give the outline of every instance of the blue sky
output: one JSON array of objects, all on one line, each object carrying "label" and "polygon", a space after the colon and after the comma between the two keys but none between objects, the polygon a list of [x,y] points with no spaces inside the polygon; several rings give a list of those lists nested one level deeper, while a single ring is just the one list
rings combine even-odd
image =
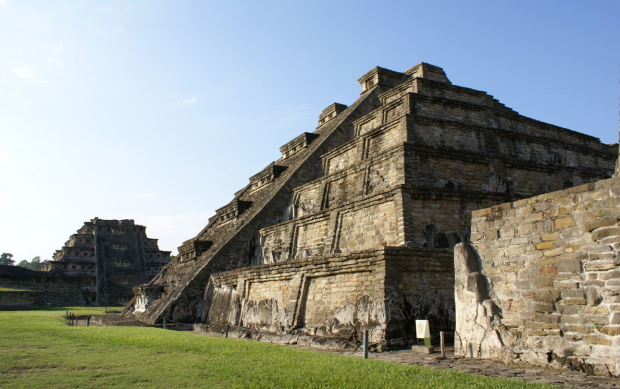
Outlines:
[{"label": "blue sky", "polygon": [[12,252],[17,260],[50,257],[84,221],[96,217],[133,219],[146,226],[149,236],[160,239],[160,248],[176,251],[176,247],[199,232],[217,208],[225,205],[250,177],[279,156],[278,147],[305,131],[314,131],[320,111],[333,102],[351,104],[361,92],[356,79],[376,65],[401,72],[422,61],[443,67],[454,84],[484,90],[523,115],[599,137],[605,143],[617,142],[620,68],[620,1],[413,1],[391,2],[365,1],[56,1],[0,0],[0,237],[0,252]]}]

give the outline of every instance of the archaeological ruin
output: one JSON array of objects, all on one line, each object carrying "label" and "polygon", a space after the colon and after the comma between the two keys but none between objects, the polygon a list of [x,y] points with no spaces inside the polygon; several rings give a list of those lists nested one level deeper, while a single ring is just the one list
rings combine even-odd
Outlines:
[{"label": "archaeological ruin", "polygon": [[[533,246],[550,240],[535,235],[554,232],[545,230],[559,215],[545,215],[555,204],[523,215],[533,227],[512,227],[511,232],[487,232],[498,221],[486,215],[501,217],[499,211],[473,211],[501,204],[517,204],[515,208],[532,208],[525,199],[567,188],[567,198],[613,175],[618,153],[616,146],[602,144],[599,139],[522,116],[483,91],[453,85],[440,67],[421,63],[402,73],[377,67],[360,77],[361,95],[350,106],[334,103],[321,112],[315,132],[304,132],[280,148],[281,157],[255,174],[230,203],[219,209],[202,231],[179,246],[179,255],[149,282],[134,288],[135,295],[124,311],[149,324],[170,321],[195,324],[196,329],[214,333],[225,331],[240,337],[267,337],[277,342],[337,345],[359,342],[365,329],[369,331],[371,343],[379,350],[411,344],[415,336],[414,319],[429,319],[433,335],[445,330],[459,344],[459,315],[455,308],[454,246],[462,242],[478,244],[487,233],[491,250],[510,239],[530,239],[526,252],[537,250]],[[524,328],[545,331],[557,328],[523,324],[538,314],[534,308],[512,296],[515,309],[529,309],[509,330],[513,336]],[[604,281],[592,279],[598,291],[588,297],[589,284],[575,288],[585,293],[580,301],[599,301],[595,308],[607,307]],[[542,261],[531,273],[556,266],[558,275],[585,270],[574,263],[565,269]],[[480,288],[485,284],[487,264],[483,263],[476,279]],[[546,284],[535,288],[553,288],[552,270],[544,270]],[[599,337],[618,345],[618,336],[611,334]],[[469,287],[456,272],[457,289]],[[482,297],[474,297],[475,303],[486,304]],[[593,277],[586,266],[584,277]],[[479,351],[471,357],[491,354]],[[578,316],[576,305],[569,306]],[[608,326],[600,321],[599,330]]]},{"label": "archaeological ruin", "polygon": [[[86,304],[86,300],[82,292],[82,287],[90,285],[90,280],[85,277],[68,277],[61,271],[48,272],[31,270],[18,266],[0,266],[0,288],[14,289],[10,292],[0,291],[0,310],[35,309],[39,306],[81,306]],[[28,298],[29,303],[23,299],[24,295]],[[21,295],[18,291],[22,291]]]},{"label": "archaeological ruin", "polygon": [[498,359],[506,362],[521,361],[533,364],[560,367],[566,366],[595,375],[620,376],[620,155],[614,178],[474,211],[472,216],[470,244],[461,243],[455,247],[456,303],[456,328],[455,351],[457,355],[475,358]]},{"label": "archaeological ruin", "polygon": [[[54,274],[67,282],[76,284],[81,300],[81,305],[123,305],[133,297],[132,286],[147,282],[155,275],[170,261],[170,251],[159,250],[157,239],[147,238],[145,226],[135,224],[134,220],[105,220],[94,218],[82,226],[76,233],[72,235],[62,248],[54,253],[53,260],[44,265],[42,273]],[[22,284],[23,286],[32,288],[32,285]]]}]

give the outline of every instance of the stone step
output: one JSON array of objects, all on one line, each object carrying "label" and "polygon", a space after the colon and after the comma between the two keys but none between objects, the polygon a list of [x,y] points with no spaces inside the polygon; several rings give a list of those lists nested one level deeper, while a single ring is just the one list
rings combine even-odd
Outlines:
[{"label": "stone step", "polygon": [[617,218],[605,217],[601,218],[598,218],[586,223],[585,227],[586,231],[590,232],[596,229],[603,227],[614,226],[617,222]]},{"label": "stone step", "polygon": [[591,236],[594,241],[598,241],[604,238],[605,238],[613,236],[619,236],[620,234],[620,227],[616,226],[613,226],[609,227],[601,227],[596,229],[591,232]]},{"label": "stone step", "polygon": [[609,252],[613,251],[613,250],[612,246],[607,244],[594,243],[592,244],[584,245],[580,247],[579,251],[585,253],[602,253]]},{"label": "stone step", "polygon": [[610,236],[602,239],[598,241],[598,243],[611,245],[611,244],[620,242],[620,235],[613,235],[615,236]]}]

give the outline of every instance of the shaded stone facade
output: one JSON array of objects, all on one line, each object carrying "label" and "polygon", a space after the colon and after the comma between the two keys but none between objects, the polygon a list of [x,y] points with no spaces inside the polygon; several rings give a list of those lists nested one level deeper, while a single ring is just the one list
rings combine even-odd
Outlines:
[{"label": "shaded stone facade", "polygon": [[[86,304],[86,300],[82,292],[82,287],[87,286],[91,284],[91,280],[86,277],[67,277],[62,271],[56,270],[51,272],[39,271],[35,271],[17,266],[0,266],[0,287],[30,291],[27,295],[32,297],[31,303],[27,306],[23,306],[24,309],[29,309],[38,306],[44,306],[48,305],[57,306],[81,306]],[[3,310],[18,305],[23,305],[17,294],[9,293],[5,293],[4,297]],[[14,302],[9,301],[13,298],[15,298]]]},{"label": "shaded stone facade", "polygon": [[150,282],[134,289],[136,294],[126,311],[151,324],[165,317],[177,321],[244,327],[264,332],[298,333],[356,341],[368,329],[375,344],[398,347],[414,339],[413,320],[429,318],[433,332],[454,330],[454,280],[452,246],[469,239],[469,229],[473,210],[602,179],[612,176],[618,151],[595,138],[521,116],[486,93],[453,85],[441,68],[422,63],[402,73],[376,67],[359,79],[363,92],[352,105],[332,104],[321,113],[316,131],[302,134],[280,148],[282,157],[252,177],[246,187],[237,192],[233,201],[219,210],[199,234],[179,247],[179,256]]},{"label": "shaded stone facade", "polygon": [[80,290],[87,305],[123,305],[133,296],[132,287],[147,282],[163,268],[170,260],[170,251],[159,250],[157,239],[147,238],[145,226],[135,224],[134,220],[104,220],[96,218],[88,222],[69,238],[63,247],[55,252],[53,260],[44,265],[42,271],[61,271],[66,277],[80,280]]}]

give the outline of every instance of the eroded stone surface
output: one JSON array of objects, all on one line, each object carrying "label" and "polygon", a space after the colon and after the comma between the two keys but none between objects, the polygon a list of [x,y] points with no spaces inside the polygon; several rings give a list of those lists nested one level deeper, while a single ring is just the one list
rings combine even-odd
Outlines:
[{"label": "eroded stone surface", "polygon": [[[620,376],[620,247],[614,243],[620,235],[620,210],[617,193],[620,183],[619,177],[595,183],[473,212],[472,233],[485,235],[471,245],[459,244],[455,249],[457,331],[455,352],[459,355],[476,358],[491,358],[505,361],[518,360],[537,365],[567,366],[593,374]],[[521,229],[529,226],[518,239],[502,237],[502,230]],[[482,287],[483,297],[470,287],[473,282]],[[489,239],[488,231],[499,231],[498,237]],[[493,313],[484,304],[498,307]],[[541,214],[540,218],[530,218],[534,214]]]}]

